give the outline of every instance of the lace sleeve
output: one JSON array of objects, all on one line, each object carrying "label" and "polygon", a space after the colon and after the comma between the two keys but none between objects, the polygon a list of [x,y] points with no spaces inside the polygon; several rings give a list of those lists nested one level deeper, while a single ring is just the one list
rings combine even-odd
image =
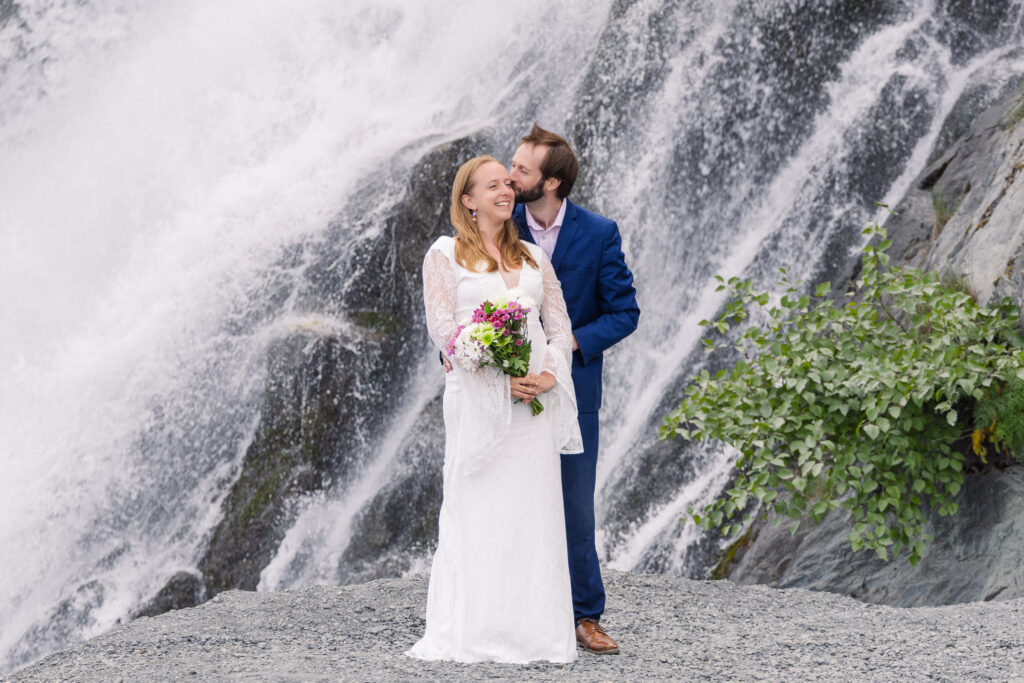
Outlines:
[{"label": "lace sleeve", "polygon": [[458,329],[455,319],[456,284],[454,270],[448,258],[439,249],[430,249],[425,256],[423,267],[423,289],[427,329],[429,336],[438,349],[443,350]]},{"label": "lace sleeve", "polygon": [[542,401],[550,414],[555,442],[559,452],[567,454],[584,452],[578,420],[576,396],[571,374],[572,330],[560,284],[547,256],[542,252],[540,256],[543,287],[543,298],[540,312],[547,341],[544,366],[544,371],[552,374],[556,380],[555,386],[543,396]]},{"label": "lace sleeve", "polygon": [[547,257],[543,254],[541,262],[541,270],[544,295],[540,311],[547,340],[547,349],[544,370],[559,378],[559,374],[567,368],[571,370],[572,330],[560,284]]}]

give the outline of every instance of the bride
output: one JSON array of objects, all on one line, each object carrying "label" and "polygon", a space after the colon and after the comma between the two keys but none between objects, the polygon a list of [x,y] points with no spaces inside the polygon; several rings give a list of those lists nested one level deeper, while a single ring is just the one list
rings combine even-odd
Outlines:
[{"label": "bride", "polygon": [[[523,663],[535,660],[570,662],[577,658],[562,501],[559,453],[580,453],[582,448],[570,371],[571,327],[557,277],[541,248],[521,241],[511,218],[515,197],[507,171],[494,157],[481,156],[464,163],[456,175],[449,212],[457,237],[441,237],[428,249],[423,268],[427,329],[434,344],[442,350],[483,301],[527,296],[537,303],[527,318],[532,352],[527,377],[511,379],[490,366],[469,372],[456,363],[446,377],[443,408],[446,438],[438,543],[430,574],[425,635],[406,653],[418,659]],[[545,408],[534,417],[528,405],[538,395]]]}]

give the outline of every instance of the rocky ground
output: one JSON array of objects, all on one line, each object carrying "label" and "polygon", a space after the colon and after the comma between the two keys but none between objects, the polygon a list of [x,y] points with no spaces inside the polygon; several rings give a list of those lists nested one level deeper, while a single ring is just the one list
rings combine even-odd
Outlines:
[{"label": "rocky ground", "polygon": [[678,679],[747,680],[1024,680],[1024,600],[919,608],[897,608],[865,604],[834,594],[647,575],[607,572],[609,602],[604,623],[623,648],[619,656],[596,656],[583,652],[573,665],[537,663],[526,666],[487,664],[425,663],[402,655],[422,631],[427,586],[424,578],[380,580],[354,586],[324,586],[274,593],[228,591],[200,606],[136,620],[103,635],[52,655],[3,679],[18,682],[65,680],[256,680],[260,681],[554,679],[625,680]]}]

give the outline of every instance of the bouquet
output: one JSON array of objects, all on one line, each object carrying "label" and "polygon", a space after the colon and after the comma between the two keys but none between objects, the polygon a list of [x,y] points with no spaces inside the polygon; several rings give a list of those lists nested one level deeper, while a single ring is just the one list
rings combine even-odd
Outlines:
[{"label": "bouquet", "polygon": [[[447,355],[465,369],[473,371],[486,366],[494,367],[512,377],[524,377],[528,372],[531,349],[531,344],[527,337],[527,315],[536,304],[513,288],[508,294],[493,301],[484,301],[474,312],[471,322],[460,326],[446,347]],[[529,404],[533,416],[543,412],[543,405],[535,398]]]}]

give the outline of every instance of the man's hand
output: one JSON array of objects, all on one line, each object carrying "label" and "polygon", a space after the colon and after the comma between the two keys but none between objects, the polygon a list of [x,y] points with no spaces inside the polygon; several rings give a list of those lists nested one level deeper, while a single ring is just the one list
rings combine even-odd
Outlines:
[{"label": "man's hand", "polygon": [[540,375],[531,373],[521,378],[511,377],[511,397],[519,399],[528,402],[534,399],[540,394],[548,392],[556,385],[556,379],[550,372],[544,372]]},{"label": "man's hand", "polygon": [[575,336],[576,335],[572,335],[572,343],[573,341],[572,350],[574,351],[579,350],[579,347],[578,342]]}]

